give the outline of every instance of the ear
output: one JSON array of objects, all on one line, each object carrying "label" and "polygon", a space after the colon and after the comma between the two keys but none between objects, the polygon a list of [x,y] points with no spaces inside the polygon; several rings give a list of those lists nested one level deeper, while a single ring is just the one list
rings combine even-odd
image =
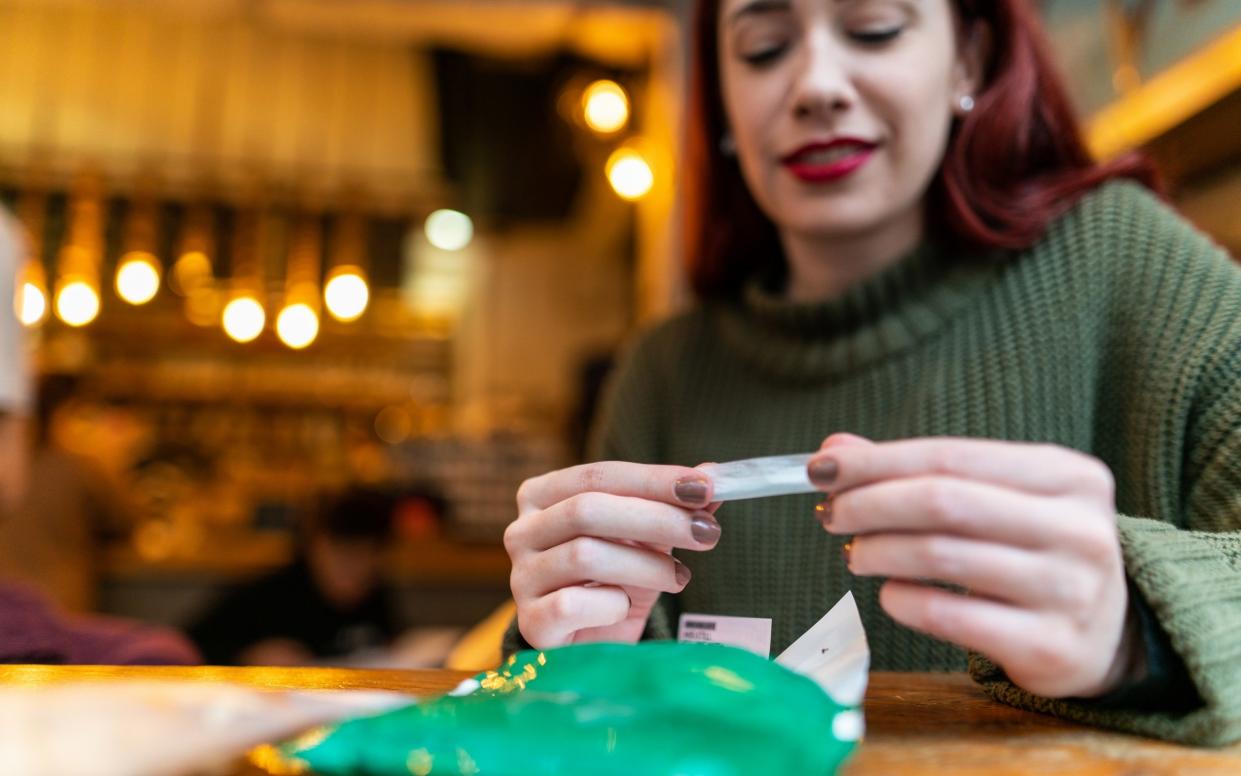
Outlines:
[{"label": "ear", "polygon": [[966,96],[976,96],[984,85],[988,65],[991,59],[992,42],[992,33],[990,28],[985,22],[975,21],[966,26],[959,27],[959,33],[956,62],[954,67],[952,99],[954,112],[960,98]]}]

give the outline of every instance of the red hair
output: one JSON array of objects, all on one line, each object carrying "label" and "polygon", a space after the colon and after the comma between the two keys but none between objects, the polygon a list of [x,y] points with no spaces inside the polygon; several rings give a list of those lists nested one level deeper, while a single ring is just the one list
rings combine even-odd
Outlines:
[{"label": "red hair", "polygon": [[[1044,41],[1041,26],[1024,0],[952,0],[965,30],[980,22],[991,31],[992,56],[973,111],[954,124],[945,156],[926,196],[928,221],[947,242],[968,249],[1026,249],[1040,239],[1052,221],[1070,208],[1081,196],[1108,179],[1128,176],[1156,189],[1154,169],[1136,153],[1103,165],[1093,160],[1082,139],[1080,127]],[[720,0],[698,0],[695,14],[690,104],[687,125],[686,223],[687,255],[692,285],[701,297],[732,296],[750,275],[783,261],[775,228],[751,196],[735,160],[725,157],[719,146],[726,127],[719,80],[717,26]]]}]

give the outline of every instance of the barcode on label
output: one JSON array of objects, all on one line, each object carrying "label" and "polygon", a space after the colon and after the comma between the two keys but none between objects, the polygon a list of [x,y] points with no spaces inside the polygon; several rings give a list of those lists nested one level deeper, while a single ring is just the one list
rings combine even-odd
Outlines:
[{"label": "barcode on label", "polygon": [[696,621],[691,621],[687,620],[683,624],[685,628],[690,629],[714,631],[716,628],[716,623],[712,622]]}]

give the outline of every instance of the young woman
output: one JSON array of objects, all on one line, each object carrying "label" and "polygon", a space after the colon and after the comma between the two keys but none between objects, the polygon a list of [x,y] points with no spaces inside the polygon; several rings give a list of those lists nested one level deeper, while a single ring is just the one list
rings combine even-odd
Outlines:
[{"label": "young woman", "polygon": [[[1144,189],[1144,168],[1132,159],[1101,167],[1090,160],[1027,5],[1020,0],[703,0],[698,7],[690,161],[691,275],[702,304],[647,334],[628,356],[612,387],[596,442],[600,462],[531,478],[518,493],[519,516],[506,533],[518,616],[513,635],[540,649],[583,641],[670,638],[678,611],[773,618],[772,652],[783,649],[850,588],[857,596],[877,670],[970,670],[994,695],[1012,703],[1137,732],[1214,745],[1241,737],[1241,298],[1241,268]],[[715,505],[698,463],[817,449],[808,472],[827,500],[792,497]]]}]

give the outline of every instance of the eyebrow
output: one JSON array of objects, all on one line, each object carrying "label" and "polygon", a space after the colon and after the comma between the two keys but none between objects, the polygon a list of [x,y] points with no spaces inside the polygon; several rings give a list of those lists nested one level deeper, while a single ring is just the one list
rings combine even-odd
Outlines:
[{"label": "eyebrow", "polygon": [[791,8],[791,0],[753,0],[732,13],[729,18],[729,24],[734,23],[742,18],[750,16],[757,16],[781,12],[788,12]]}]

